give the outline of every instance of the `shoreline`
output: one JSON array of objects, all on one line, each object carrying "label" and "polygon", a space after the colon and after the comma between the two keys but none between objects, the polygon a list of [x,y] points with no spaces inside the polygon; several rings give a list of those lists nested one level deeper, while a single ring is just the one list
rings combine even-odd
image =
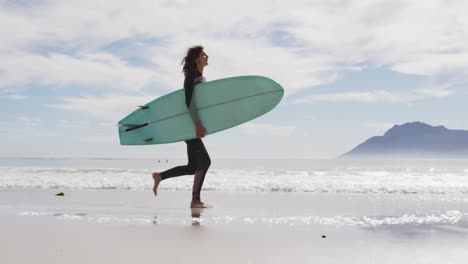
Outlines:
[{"label": "shoreline", "polygon": [[[314,223],[341,226],[370,227],[404,224],[437,224],[468,225],[468,195],[459,195],[455,197],[444,195],[397,194],[341,193],[272,192],[223,191],[202,191],[202,200],[215,205],[216,207],[200,210],[205,222],[225,222],[233,224],[244,223],[276,223],[285,225],[310,224]],[[104,190],[19,189],[15,190],[0,189],[0,214],[6,217],[35,217],[67,218],[77,220],[97,219],[97,217],[146,219],[150,224],[154,215],[168,219],[173,219],[175,223],[187,220],[185,216],[190,215],[191,192],[187,191],[176,191],[160,190],[155,198],[151,190],[122,190],[118,189]],[[55,196],[61,191],[65,196]],[[172,223],[168,220],[162,220],[162,222]]]},{"label": "shoreline", "polygon": [[468,242],[468,201],[440,201],[439,196],[423,201],[412,195],[400,196],[396,195],[285,193],[263,192],[228,192],[206,191],[202,193],[205,201],[215,203],[216,208],[193,210],[189,209],[190,191],[161,191],[156,199],[151,191],[119,190],[65,190],[63,197],[54,196],[59,190],[50,189],[45,190],[0,190],[0,247],[3,253],[2,262],[9,263],[90,263],[125,263],[141,261],[160,261],[172,263],[313,263],[403,263],[459,263],[467,257],[465,246]]}]

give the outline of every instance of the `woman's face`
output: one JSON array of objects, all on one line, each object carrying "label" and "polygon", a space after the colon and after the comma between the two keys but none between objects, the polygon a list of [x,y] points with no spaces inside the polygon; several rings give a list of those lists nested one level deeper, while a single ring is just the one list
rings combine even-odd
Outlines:
[{"label": "woman's face", "polygon": [[197,59],[196,60],[197,65],[202,66],[207,66],[208,64],[208,56],[203,50],[199,55]]}]

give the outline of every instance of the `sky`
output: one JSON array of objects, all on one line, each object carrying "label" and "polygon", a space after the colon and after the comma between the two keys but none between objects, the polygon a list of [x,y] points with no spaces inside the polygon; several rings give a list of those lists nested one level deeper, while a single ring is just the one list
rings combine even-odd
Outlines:
[{"label": "sky", "polygon": [[228,1],[120,0],[0,0],[0,157],[141,158],[185,158],[185,143],[144,146],[120,146],[116,124],[136,107],[184,86],[180,63],[188,47],[201,44],[209,56],[209,63],[203,74],[209,80],[245,75],[262,75],[277,81],[285,88],[285,97],[275,109],[263,116],[234,128],[208,136],[203,140],[212,158],[334,158],[348,151],[372,136],[381,135],[395,124],[418,121],[454,129],[468,129],[468,1],[460,0],[355,0]]}]

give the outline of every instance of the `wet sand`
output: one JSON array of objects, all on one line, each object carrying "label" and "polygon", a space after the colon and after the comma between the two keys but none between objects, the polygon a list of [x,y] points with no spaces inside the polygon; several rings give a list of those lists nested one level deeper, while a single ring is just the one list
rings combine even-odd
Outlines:
[{"label": "wet sand", "polygon": [[[150,191],[94,190],[0,190],[0,244],[2,263],[123,263],[136,262],[195,263],[463,263],[468,256],[466,249],[468,242],[468,200],[464,197],[358,194],[314,193],[230,192],[207,191],[202,194],[206,202],[215,204],[215,208],[193,210],[189,209],[190,193],[183,191],[161,191],[156,199]],[[65,196],[54,196],[63,191]]]}]

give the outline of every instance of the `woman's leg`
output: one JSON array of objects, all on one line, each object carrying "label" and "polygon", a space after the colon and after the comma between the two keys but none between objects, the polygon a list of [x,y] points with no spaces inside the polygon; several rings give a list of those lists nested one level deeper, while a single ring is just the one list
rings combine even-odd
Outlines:
[{"label": "woman's leg", "polygon": [[205,176],[211,164],[211,160],[207,151],[201,139],[197,144],[197,158],[196,156],[197,164],[197,170],[194,176],[194,182],[192,194],[192,200],[191,207],[204,207],[204,205],[201,201],[201,190],[204,182]]},{"label": "woman's leg", "polygon": [[178,166],[165,171],[160,173],[155,172],[152,175],[154,182],[153,191],[156,197],[157,195],[157,189],[161,181],[170,178],[186,175],[191,175],[195,173],[196,171],[195,165],[193,159],[193,154],[191,154],[191,150],[189,144],[187,143],[188,164],[184,166]]}]

